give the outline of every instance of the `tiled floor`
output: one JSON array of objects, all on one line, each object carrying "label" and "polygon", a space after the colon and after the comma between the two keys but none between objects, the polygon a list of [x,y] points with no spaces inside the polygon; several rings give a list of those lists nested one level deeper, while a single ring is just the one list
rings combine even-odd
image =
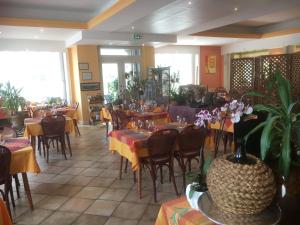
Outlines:
[{"label": "tiled floor", "polygon": [[[168,182],[168,177],[166,172],[164,184],[157,184],[158,190],[158,203],[154,203],[152,189],[152,185],[148,171],[144,171],[143,184],[143,199],[139,199],[131,170],[124,174],[121,181],[118,177],[119,160],[120,158],[118,154],[111,154],[108,150],[108,142],[105,136],[105,131],[104,127],[95,126],[97,127],[81,127],[81,137],[76,137],[72,136],[71,142],[73,151],[73,157],[68,157],[67,161],[53,149],[50,152],[50,161],[48,165],[43,157],[38,156],[38,161],[42,171],[40,175],[29,174],[30,184],[35,208],[32,212],[28,206],[26,196],[21,188],[22,194],[21,198],[16,201],[17,206],[13,211],[14,223],[21,225],[32,225],[37,224],[50,225],[68,225],[66,224],[99,225],[146,225],[154,224],[161,203],[168,200],[176,198],[172,184]],[[175,177],[178,189],[182,188],[182,179],[177,165]]]}]

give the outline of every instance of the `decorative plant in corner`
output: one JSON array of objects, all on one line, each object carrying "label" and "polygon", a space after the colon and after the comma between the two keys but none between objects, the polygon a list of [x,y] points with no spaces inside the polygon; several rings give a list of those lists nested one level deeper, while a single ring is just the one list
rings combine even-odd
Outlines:
[{"label": "decorative plant in corner", "polygon": [[266,113],[268,115],[267,119],[247,134],[245,138],[246,139],[253,133],[262,128],[262,134],[260,143],[261,149],[261,158],[264,160],[270,157],[274,159],[278,162],[277,166],[277,170],[278,175],[283,176],[285,180],[288,178],[290,171],[291,165],[300,165],[300,111],[297,105],[299,106],[299,102],[292,98],[291,89],[291,85],[289,81],[283,77],[279,71],[275,71],[275,75],[271,76],[266,86],[266,93],[251,92],[247,93],[248,96],[252,96],[262,98],[267,102],[273,102],[273,104],[258,104],[254,105],[254,110],[257,111]]}]

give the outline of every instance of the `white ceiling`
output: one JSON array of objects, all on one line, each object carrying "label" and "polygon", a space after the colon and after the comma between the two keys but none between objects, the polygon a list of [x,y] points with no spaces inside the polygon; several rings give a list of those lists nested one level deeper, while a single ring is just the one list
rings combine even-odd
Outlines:
[{"label": "white ceiling", "polygon": [[40,19],[49,19],[62,20],[77,21],[85,22],[112,5],[118,1],[116,0],[0,0],[0,16],[3,17],[31,18]]},{"label": "white ceiling", "polygon": [[[194,37],[187,36],[190,34],[238,23],[246,25],[271,23],[292,18],[300,14],[300,0],[208,0],[136,0],[135,2],[104,22],[89,30],[91,32],[106,32],[129,33],[140,32],[146,35],[161,34],[168,34],[179,35],[177,45],[223,45],[238,42],[245,39]],[[20,17],[36,19],[59,19],[85,22],[117,1],[117,0],[21,0],[0,1],[0,16],[13,17]],[[86,32],[81,30],[44,28],[44,32],[40,32],[40,28],[0,26],[0,38],[11,39],[32,39],[64,41],[73,40],[78,37],[78,32]],[[132,45],[144,43],[157,46],[162,44],[152,39],[148,43],[143,40],[138,42],[130,40],[118,39],[115,40],[99,38],[90,39],[84,38],[77,41],[81,44],[101,44]],[[237,7],[237,11],[233,10]]]}]

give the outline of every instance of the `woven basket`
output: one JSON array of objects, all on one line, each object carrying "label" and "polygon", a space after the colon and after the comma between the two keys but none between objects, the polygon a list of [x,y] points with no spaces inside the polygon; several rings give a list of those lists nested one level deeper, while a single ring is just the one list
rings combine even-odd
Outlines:
[{"label": "woven basket", "polygon": [[252,155],[247,154],[247,156],[256,160],[255,165],[248,165],[229,162],[226,158],[231,154],[226,154],[214,160],[208,171],[207,180],[208,189],[215,204],[220,210],[238,215],[245,214],[255,214],[260,212],[270,205],[276,192],[276,184],[271,169],[266,166],[261,160]]}]

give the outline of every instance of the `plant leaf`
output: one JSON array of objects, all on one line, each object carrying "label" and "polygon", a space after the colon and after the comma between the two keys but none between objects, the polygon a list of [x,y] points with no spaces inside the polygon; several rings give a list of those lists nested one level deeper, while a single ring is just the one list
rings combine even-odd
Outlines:
[{"label": "plant leaf", "polygon": [[241,97],[247,96],[256,97],[267,97],[263,94],[255,91],[250,91],[248,92]]},{"label": "plant leaf", "polygon": [[263,111],[274,114],[279,115],[280,113],[276,107],[269,105],[257,104],[253,106],[253,109],[256,111]]},{"label": "plant leaf", "polygon": [[[271,144],[272,138],[271,132],[273,127],[273,122],[274,124],[275,120],[279,118],[279,116],[274,116],[270,118],[268,117],[267,121],[266,119],[266,124],[262,132],[261,141],[260,139],[261,153],[261,157],[263,161],[265,159]],[[274,138],[274,135],[273,136]]]},{"label": "plant leaf", "polygon": [[286,129],[286,130],[283,135],[282,140],[281,154],[280,156],[279,167],[282,174],[287,178],[288,176],[291,163],[291,147],[290,143],[291,133],[291,128],[290,124],[289,124]]}]

